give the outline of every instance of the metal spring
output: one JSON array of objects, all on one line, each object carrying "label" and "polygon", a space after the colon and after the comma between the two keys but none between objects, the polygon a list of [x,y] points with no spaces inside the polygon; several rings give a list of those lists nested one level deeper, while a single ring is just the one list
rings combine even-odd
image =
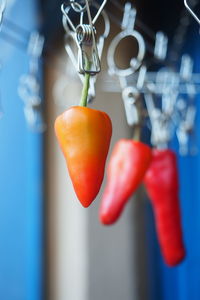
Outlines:
[{"label": "metal spring", "polygon": [[[87,46],[88,46],[92,45],[93,41],[93,35],[91,26],[88,24],[80,24],[76,29],[76,33],[77,39],[79,44],[83,44]],[[92,29],[95,30],[95,28]]]}]

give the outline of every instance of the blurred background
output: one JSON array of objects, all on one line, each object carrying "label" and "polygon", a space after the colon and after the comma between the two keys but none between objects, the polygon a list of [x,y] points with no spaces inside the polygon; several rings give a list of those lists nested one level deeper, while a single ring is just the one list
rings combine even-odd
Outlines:
[{"label": "blurred background", "polygon": [[[192,151],[182,155],[177,137],[170,140],[170,147],[177,152],[180,181],[180,199],[184,240],[187,253],[186,259],[179,266],[171,268],[166,266],[161,256],[156,236],[152,208],[142,186],[129,202],[119,221],[113,226],[105,227],[99,223],[98,211],[104,183],[96,200],[88,209],[84,209],[77,199],[67,172],[65,161],[58,146],[54,132],[54,122],[56,117],[66,109],[79,103],[81,84],[79,77],[64,48],[64,32],[60,7],[63,2],[59,0],[9,0],[0,2],[3,15],[0,33],[0,300],[176,300],[200,300],[200,196],[199,183],[200,161],[199,150],[200,144],[199,125],[200,127],[198,92],[195,99],[196,115]],[[199,26],[185,8],[182,0],[137,0],[131,2],[137,10],[137,18],[136,29],[142,34],[149,48],[145,57],[145,61],[151,61],[151,34],[160,31],[164,32],[169,39],[168,52],[174,68],[179,68],[181,55],[185,52],[192,57],[195,73],[200,73],[200,43]],[[132,138],[132,128],[127,123],[119,83],[108,76],[107,51],[114,36],[121,31],[120,25],[123,15],[124,2],[107,0],[106,10],[111,19],[111,28],[102,56],[102,71],[98,76],[96,87],[96,96],[90,106],[107,112],[112,119],[113,133],[111,148],[121,138]],[[120,67],[126,67],[138,45],[126,39],[122,47],[118,49],[117,60]],[[198,1],[190,1],[198,14],[199,8]],[[145,139],[149,141],[148,127],[144,133]],[[101,22],[96,28],[102,30]]]}]

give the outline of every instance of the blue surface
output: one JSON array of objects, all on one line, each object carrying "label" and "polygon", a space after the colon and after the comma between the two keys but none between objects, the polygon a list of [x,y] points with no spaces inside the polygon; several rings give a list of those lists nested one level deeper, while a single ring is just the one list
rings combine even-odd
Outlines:
[{"label": "blue surface", "polygon": [[[19,78],[22,74],[28,72],[28,57],[26,53],[8,44],[4,41],[0,39],[0,59],[2,62],[2,69],[0,75],[0,88],[1,100],[3,107],[4,115],[0,122],[0,300],[38,300],[42,299],[42,211],[43,202],[42,192],[43,188],[42,167],[42,135],[31,132],[27,126],[23,112],[23,103],[17,94]],[[36,28],[36,16],[37,12],[36,1],[32,0],[17,0],[12,6],[8,8],[5,16],[27,30],[30,31]]]},{"label": "blue surface", "polygon": [[[178,160],[180,179],[180,194],[182,217],[183,230],[184,238],[187,254],[185,261],[177,267],[171,268],[167,267],[163,262],[156,238],[155,229],[153,225],[151,208],[149,206],[147,209],[148,229],[149,265],[149,299],[154,300],[200,300],[200,180],[200,136],[199,132],[200,124],[200,96],[198,96],[196,102],[197,106],[196,131],[195,141],[199,149],[198,155],[194,156],[189,156],[182,157],[178,156]],[[200,37],[195,29],[195,35],[191,34],[187,44],[186,48],[192,56],[195,61],[195,71],[200,73]],[[175,139],[172,143],[171,147],[178,153],[177,141]]]}]

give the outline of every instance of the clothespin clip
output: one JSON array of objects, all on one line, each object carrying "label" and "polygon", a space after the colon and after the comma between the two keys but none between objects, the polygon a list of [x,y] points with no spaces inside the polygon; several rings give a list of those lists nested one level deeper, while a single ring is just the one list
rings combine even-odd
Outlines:
[{"label": "clothespin clip", "polygon": [[141,125],[142,119],[141,113],[143,109],[141,105],[141,94],[140,92],[144,85],[145,78],[146,74],[146,67],[142,66],[139,71],[138,74],[137,80],[134,85],[131,75],[130,77],[119,77],[120,84],[122,89],[122,98],[124,102],[125,111],[126,115],[127,122],[129,126],[137,125]]},{"label": "clothespin clip", "polygon": [[192,133],[194,129],[194,125],[196,116],[196,108],[194,105],[190,104],[187,105],[185,100],[183,99],[179,99],[177,103],[177,108],[179,115],[178,122],[178,126],[176,130],[176,134],[178,139],[179,145],[179,151],[181,155],[186,155],[188,154],[189,146],[189,138]]},{"label": "clothespin clip", "polygon": [[42,109],[42,100],[40,94],[40,82],[38,78],[39,64],[40,59],[42,54],[44,43],[44,37],[37,32],[33,32],[30,37],[27,51],[30,57],[29,68],[29,73],[21,76],[18,89],[19,96],[20,96],[24,103],[24,111],[25,117],[29,126],[35,131],[39,132],[43,132],[46,127],[43,120]]},{"label": "clothespin clip", "polygon": [[[96,39],[96,30],[94,26],[105,5],[108,0],[104,0],[102,4],[99,8],[97,13],[93,19],[92,19],[88,0],[85,0],[85,6],[82,7],[78,2],[74,1],[70,1],[71,6],[66,6],[64,3],[61,7],[65,20],[64,28],[68,30],[68,24],[69,24],[72,36],[75,37],[78,48],[79,49],[78,54],[78,70],[80,74],[88,73],[91,75],[95,75],[100,72],[101,68]],[[76,12],[80,15],[78,27],[74,25],[69,16],[69,12],[72,7]],[[88,24],[83,23],[85,13],[87,12]]]},{"label": "clothespin clip", "polygon": [[171,117],[173,113],[175,105],[179,92],[179,86],[180,80],[178,75],[175,71],[168,67],[162,67],[157,73],[155,83],[155,91],[158,88],[159,91],[161,96],[162,112],[167,117]]},{"label": "clothespin clip", "polygon": [[155,104],[154,97],[151,91],[148,92],[150,93],[145,93],[144,96],[146,106],[150,120],[151,126],[151,141],[152,145],[160,149],[168,148],[167,147],[169,142],[172,136],[172,130],[171,123],[169,119],[167,120],[161,110],[161,109],[157,108]]},{"label": "clothespin clip", "polygon": [[140,119],[137,107],[137,102],[138,102],[140,98],[140,94],[136,88],[132,86],[126,86],[122,91],[122,96],[124,103],[125,110],[127,122],[129,126],[132,126],[140,123]]},{"label": "clothespin clip", "polygon": [[[64,3],[61,7],[63,14],[63,25],[65,29],[66,33],[66,38],[65,49],[69,56],[75,68],[77,68],[78,65],[79,77],[82,83],[85,80],[82,74],[87,73],[93,75],[90,80],[90,87],[88,95],[88,102],[94,99],[95,95],[95,85],[97,77],[95,76],[101,69],[100,65],[100,61],[104,47],[104,43],[110,31],[110,24],[109,19],[107,13],[103,9],[107,1],[107,0],[102,3],[101,7],[96,1],[92,1],[90,7],[98,11],[92,21],[91,16],[87,3],[83,7],[79,3],[75,1],[71,2],[71,6],[66,6]],[[96,39],[96,30],[94,25],[101,14],[104,22],[104,32]],[[80,21],[77,26],[70,20],[69,14],[71,9],[74,9],[77,14],[78,12]],[[68,41],[69,36],[75,41],[78,48],[78,60]],[[89,24],[83,24],[84,13],[87,13]],[[85,65],[86,57],[89,62],[90,68],[85,69]]]},{"label": "clothespin clip", "polygon": [[169,142],[172,137],[174,130],[173,115],[174,117],[175,105],[179,91],[178,92],[179,84],[179,77],[173,70],[168,67],[162,67],[156,74],[154,81],[147,82],[146,86],[147,90],[144,94],[144,97],[151,125],[151,141],[153,145],[159,148],[166,148]]}]

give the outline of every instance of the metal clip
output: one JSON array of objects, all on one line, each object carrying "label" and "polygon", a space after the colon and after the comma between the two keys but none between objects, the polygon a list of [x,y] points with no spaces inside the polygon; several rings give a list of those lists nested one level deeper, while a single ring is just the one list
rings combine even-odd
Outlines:
[{"label": "metal clip", "polygon": [[122,90],[122,96],[124,103],[125,110],[127,122],[129,126],[133,126],[134,125],[139,124],[140,120],[137,107],[136,106],[137,102],[139,99],[140,94],[137,89],[131,86],[128,86]]},{"label": "metal clip", "polygon": [[[188,55],[183,55],[182,57],[180,71],[180,76],[183,81],[186,88],[186,94],[189,99],[188,104],[185,99],[181,98],[178,100],[176,105],[177,109],[177,126],[176,133],[179,143],[179,151],[181,155],[187,155],[189,151],[189,143],[191,134],[194,130],[194,126],[196,115],[196,108],[194,104],[195,97],[197,93],[195,84],[193,82],[193,62],[192,58]],[[197,152],[193,151],[191,148],[192,152]]]},{"label": "metal clip", "polygon": [[139,71],[137,82],[135,82],[135,87],[133,86],[132,81],[132,76],[123,76],[125,77],[120,76],[119,79],[122,91],[122,98],[124,102],[125,111],[126,115],[127,122],[129,126],[138,125],[140,125],[141,121],[141,115],[140,110],[142,110],[142,107],[139,107],[140,95],[140,90],[142,90],[145,81],[146,71],[146,66],[142,66]]},{"label": "metal clip", "polygon": [[156,107],[154,101],[153,95],[149,92],[144,94],[145,101],[147,109],[151,124],[151,144],[161,149],[162,148],[167,148],[167,146],[171,138],[171,130],[169,121],[166,120],[161,110],[157,108]]},{"label": "metal clip", "polygon": [[29,126],[34,130],[38,132],[42,132],[46,129],[46,125],[44,123],[42,113],[42,101],[40,95],[40,84],[38,78],[37,80],[37,75],[39,67],[39,61],[42,54],[44,43],[44,37],[37,32],[33,32],[30,37],[28,48],[28,53],[30,56],[29,69],[29,73],[21,76],[20,79],[18,90],[19,95],[24,103],[24,111],[25,117]]},{"label": "metal clip", "polygon": [[[151,141],[153,145],[159,148],[166,148],[172,136],[174,129],[173,117],[174,113],[176,100],[178,96],[179,78],[174,71],[167,67],[162,67],[156,74],[155,81],[148,82],[146,85],[147,90],[144,94],[145,101],[148,113],[150,120],[152,131],[151,137]],[[158,100],[158,105],[155,104],[155,99]]]},{"label": "metal clip", "polygon": [[74,11],[76,11],[78,13],[84,12],[86,9],[86,5],[84,5],[82,6],[80,2],[74,0],[70,0],[70,4]]},{"label": "metal clip", "polygon": [[155,90],[157,90],[157,86],[160,93],[161,93],[162,109],[163,115],[164,113],[167,118],[167,116],[171,117],[174,110],[175,105],[179,92],[179,82],[180,84],[179,76],[173,70],[168,67],[163,67],[157,72],[156,77],[155,86]]},{"label": "metal clip", "polygon": [[[146,52],[145,44],[144,40],[141,34],[134,29],[135,22],[136,18],[136,11],[130,3],[126,3],[124,7],[124,12],[122,21],[121,26],[122,30],[112,41],[108,50],[107,59],[108,64],[109,68],[109,74],[118,76],[120,84],[122,91],[122,96],[125,108],[126,117],[128,125],[132,126],[140,123],[141,119],[138,108],[138,104],[140,100],[140,91],[144,84],[146,73],[146,67],[141,65]],[[126,69],[122,69],[118,68],[115,59],[115,53],[118,46],[121,41],[127,37],[131,37],[137,41],[138,45],[138,53],[137,57],[132,58],[130,62],[130,66]],[[134,87],[132,81],[132,76],[135,72],[140,67],[138,79],[135,83],[137,87]]]},{"label": "metal clip", "polygon": [[132,31],[134,27],[136,18],[136,10],[133,8],[132,7],[131,3],[126,3],[124,9],[124,13],[122,22],[121,27],[123,30]]},{"label": "metal clip", "polygon": [[[88,0],[85,0],[85,6],[82,7],[79,3],[75,1],[71,2],[71,6],[66,7],[64,3],[61,7],[64,17],[64,27],[69,35],[69,30],[68,23],[72,32],[71,33],[71,37],[76,38],[76,42],[79,50],[78,53],[78,70],[80,74],[88,73],[92,75],[95,75],[100,72],[101,68],[97,44],[96,39],[96,30],[94,25],[102,11],[107,1],[108,0],[104,0],[101,6],[98,6],[98,10],[94,18],[92,19]],[[79,26],[75,26],[70,19],[69,14],[71,7],[80,14],[80,21],[78,25]],[[87,14],[89,24],[83,24],[83,20],[85,11]],[[97,5],[94,6],[97,8]]]},{"label": "metal clip", "polygon": [[[76,41],[76,45],[77,45],[76,36],[76,27],[72,23],[68,25],[68,19],[66,18],[69,18],[68,14],[70,7],[64,8],[64,5],[62,5],[63,17],[63,25],[66,31],[66,36],[65,49],[71,60],[75,68],[77,68],[77,60],[75,55],[75,51],[71,48],[69,41],[70,36],[72,40]],[[106,39],[110,31],[110,22],[107,14],[103,9],[102,11],[102,7],[103,3],[100,7],[98,3],[97,3],[93,1],[91,5],[91,7],[92,7],[98,11],[98,12],[93,20],[93,24],[97,17],[98,15],[99,17],[99,12],[100,10],[104,23],[104,30],[103,34],[100,35],[97,40],[97,49],[99,57],[100,60],[101,58],[104,46],[105,39]],[[90,86],[88,96],[88,102],[92,101],[95,97],[95,85],[97,77],[98,76],[92,76],[90,80]],[[84,80],[84,78],[82,74],[78,73],[78,75],[82,83]],[[67,17],[64,15],[67,14]]]},{"label": "metal clip", "polygon": [[179,151],[181,155],[186,155],[188,154],[189,146],[189,140],[190,136],[194,129],[194,125],[196,116],[196,108],[193,104],[189,104],[187,105],[185,100],[180,98],[177,102],[177,109],[179,116],[177,120],[178,126],[176,130],[176,134],[178,139],[179,145]]}]

